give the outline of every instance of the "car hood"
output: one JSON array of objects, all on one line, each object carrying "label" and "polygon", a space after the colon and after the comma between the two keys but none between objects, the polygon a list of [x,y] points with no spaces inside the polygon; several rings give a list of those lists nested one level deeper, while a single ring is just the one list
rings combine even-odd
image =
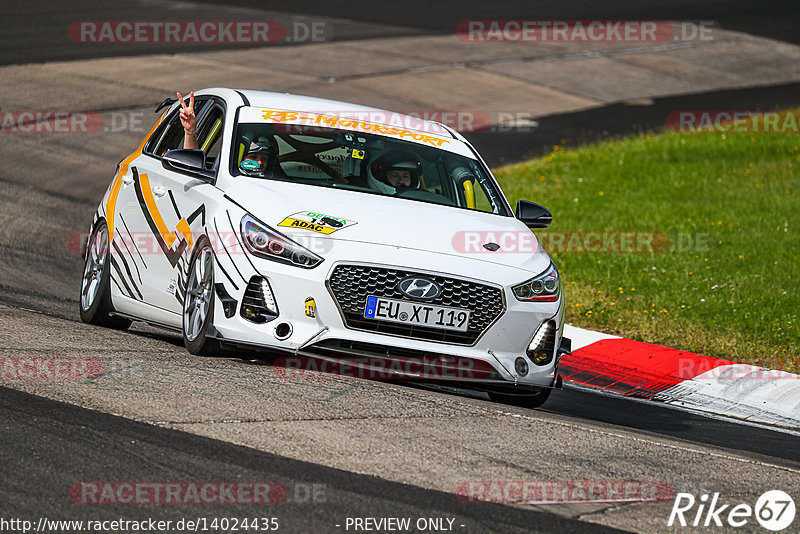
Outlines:
[{"label": "car hood", "polygon": [[[356,242],[449,255],[518,268],[537,275],[548,268],[550,259],[533,234],[524,224],[514,218],[411,200],[309,185],[257,179],[239,179],[226,189],[226,195],[257,218],[280,232],[302,243],[312,239]],[[487,250],[483,244],[494,243],[501,247],[497,250]],[[326,222],[320,216],[329,216]]]}]

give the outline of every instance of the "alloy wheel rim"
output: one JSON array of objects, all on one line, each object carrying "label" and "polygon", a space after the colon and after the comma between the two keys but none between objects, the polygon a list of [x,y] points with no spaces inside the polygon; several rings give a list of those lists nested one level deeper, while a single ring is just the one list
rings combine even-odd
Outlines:
[{"label": "alloy wheel rim", "polygon": [[184,332],[188,340],[193,341],[198,337],[209,313],[212,294],[211,280],[212,276],[211,255],[208,247],[202,249],[199,255],[195,261],[188,280],[186,294],[184,301],[184,313],[183,322]]},{"label": "alloy wheel rim", "polygon": [[94,233],[90,244],[87,251],[81,290],[81,305],[84,311],[88,310],[92,305],[97,297],[107,257],[108,241],[108,234],[107,227],[103,226]]}]

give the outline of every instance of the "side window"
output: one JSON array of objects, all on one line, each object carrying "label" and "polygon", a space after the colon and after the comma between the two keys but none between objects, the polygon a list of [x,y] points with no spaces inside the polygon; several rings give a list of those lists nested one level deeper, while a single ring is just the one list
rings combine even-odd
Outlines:
[{"label": "side window", "polygon": [[[160,158],[166,151],[181,148],[183,147],[184,134],[184,130],[180,120],[178,107],[165,121],[165,125],[160,128],[146,148],[146,152],[151,153]],[[206,103],[206,99],[196,99],[195,104],[195,115],[199,117],[202,110]],[[158,141],[154,142],[157,136]]]},{"label": "side window", "polygon": [[157,146],[153,152],[157,156],[161,156],[169,150],[181,148],[184,137],[184,130],[179,118],[177,112],[170,120]]}]

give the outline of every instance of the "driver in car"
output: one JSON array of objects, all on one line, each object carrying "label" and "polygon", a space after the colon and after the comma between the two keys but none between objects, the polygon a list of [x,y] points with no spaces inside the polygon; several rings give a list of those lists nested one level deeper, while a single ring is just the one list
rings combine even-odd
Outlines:
[{"label": "driver in car", "polygon": [[410,152],[394,150],[385,153],[379,157],[371,164],[370,168],[372,175],[376,180],[371,183],[380,191],[391,194],[407,189],[414,189],[419,188],[422,171],[422,166],[417,156]]},{"label": "driver in car", "polygon": [[280,175],[277,168],[277,149],[272,138],[266,137],[259,137],[249,143],[247,151],[243,156],[239,166],[242,172],[250,176],[265,177],[268,171],[272,171],[275,174]]}]

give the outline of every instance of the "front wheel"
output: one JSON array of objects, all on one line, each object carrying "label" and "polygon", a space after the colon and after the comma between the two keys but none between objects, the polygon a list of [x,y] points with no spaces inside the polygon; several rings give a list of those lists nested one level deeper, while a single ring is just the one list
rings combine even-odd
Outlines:
[{"label": "front wheel", "polygon": [[211,356],[219,353],[219,342],[207,335],[213,323],[213,315],[215,300],[213,282],[213,257],[211,247],[207,241],[203,240],[198,246],[190,264],[189,274],[184,298],[182,328],[184,344],[191,354]]},{"label": "front wheel", "polygon": [[512,405],[525,408],[538,408],[545,404],[549,397],[552,390],[549,388],[541,388],[538,393],[530,395],[523,394],[519,395],[506,394],[490,392],[489,395],[491,400],[495,402]]},{"label": "front wheel", "polygon": [[110,267],[109,238],[108,227],[102,219],[97,225],[91,235],[87,245],[85,262],[81,286],[79,303],[81,320],[86,323],[120,329],[127,329],[131,324],[130,320],[120,317],[112,316],[113,307],[111,302],[110,289]]}]

